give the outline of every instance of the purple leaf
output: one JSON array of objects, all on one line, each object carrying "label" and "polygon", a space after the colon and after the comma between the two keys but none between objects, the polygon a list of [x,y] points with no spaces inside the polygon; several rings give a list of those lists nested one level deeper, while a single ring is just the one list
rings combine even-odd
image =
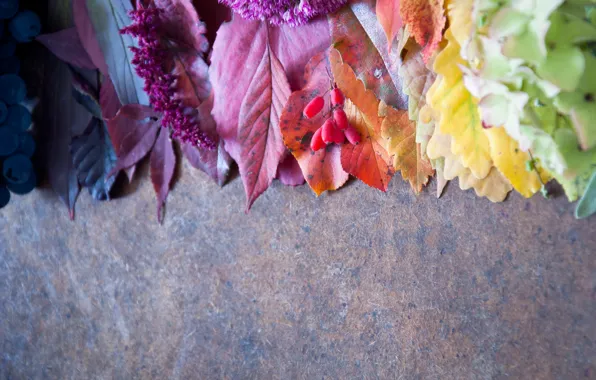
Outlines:
[{"label": "purple leaf", "polygon": [[327,20],[318,20],[299,28],[281,27],[273,27],[264,22],[248,21],[235,16],[232,21],[221,26],[214,45],[210,75],[212,81],[214,97],[213,114],[218,126],[218,132],[225,142],[225,148],[238,163],[247,196],[247,210],[260,194],[267,189],[276,174],[280,159],[285,151],[279,127],[279,116],[288,98],[290,91],[289,83],[296,88],[300,88],[303,78],[304,66],[313,55],[326,49],[330,42]]},{"label": "purple leaf", "polygon": [[109,77],[105,77],[101,85],[100,92],[100,98],[99,100],[101,108],[103,119],[110,119],[114,117],[122,106],[119,100],[112,81]]},{"label": "purple leaf", "polygon": [[114,168],[108,175],[108,177],[115,175],[118,171],[123,170],[137,164],[140,161],[150,152],[155,142],[157,133],[160,128],[160,123],[157,117],[159,116],[150,107],[138,105],[125,105],[120,110],[116,116],[108,121],[108,128],[110,136],[118,154],[118,159]]},{"label": "purple leaf", "polygon": [[90,19],[89,18],[87,10],[86,0],[72,0],[73,16],[76,29],[78,33],[80,43],[86,51],[89,58],[100,72],[104,75],[108,75],[108,69],[100,47],[98,42]]},{"label": "purple leaf", "polygon": [[288,153],[279,165],[276,177],[286,186],[299,186],[305,184],[305,179],[297,160],[294,157],[294,156]]},{"label": "purple leaf", "polygon": [[192,0],[153,0],[154,5],[162,10],[162,14],[163,26],[166,38],[172,40],[188,48],[192,48],[198,52],[206,53],[209,49],[209,42],[205,36],[206,30],[205,24],[199,20],[199,17],[192,3]]},{"label": "purple leaf", "polygon": [[70,147],[74,168],[81,186],[88,188],[90,193],[94,199],[102,201],[110,199],[110,191],[115,181],[115,177],[107,178],[107,174],[113,169],[116,161],[116,156],[105,125],[103,121],[97,118],[93,118],[90,122],[86,130],[80,135],[73,138]]},{"label": "purple leaf", "polygon": [[216,134],[216,125],[211,113],[213,101],[211,97],[202,103],[198,110],[201,123],[201,127],[204,132],[213,137],[218,147],[214,150],[210,150],[201,148],[188,144],[182,145],[182,151],[192,166],[206,173],[220,186],[224,185],[228,177],[232,161],[230,155],[225,151],[223,140],[219,139]]},{"label": "purple leaf", "polygon": [[120,33],[121,29],[131,24],[128,12],[133,10],[130,0],[86,0],[87,14],[93,26],[98,43],[108,68],[108,72],[113,82],[121,104],[148,104],[148,97],[144,89],[144,81],[138,76],[132,63],[133,55],[129,48],[137,45],[135,40],[131,37]]},{"label": "purple leaf", "polygon": [[97,69],[96,65],[94,64],[81,43],[76,29],[73,27],[54,33],[41,35],[36,38],[41,43],[57,57],[68,64],[81,68],[88,69]]},{"label": "purple leaf", "polygon": [[160,224],[163,220],[163,214],[162,210],[169,192],[176,164],[176,157],[173,148],[173,143],[169,136],[168,130],[162,129],[159,134],[150,158],[151,179],[157,196],[157,217]]}]

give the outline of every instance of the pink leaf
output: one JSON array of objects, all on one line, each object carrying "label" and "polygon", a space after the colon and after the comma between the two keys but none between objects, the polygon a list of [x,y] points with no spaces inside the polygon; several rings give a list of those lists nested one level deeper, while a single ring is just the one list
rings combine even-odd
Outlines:
[{"label": "pink leaf", "polygon": [[151,155],[150,162],[151,178],[157,197],[157,217],[160,224],[163,220],[163,216],[162,209],[164,205],[170,189],[170,185],[173,177],[176,164],[176,157],[173,148],[173,144],[166,129],[162,129],[160,132]]},{"label": "pink leaf", "polygon": [[72,4],[74,21],[79,37],[81,43],[94,65],[102,74],[107,75],[108,73],[108,68],[96,37],[94,29],[90,19],[89,18],[87,9],[86,0],[73,0]]},{"label": "pink leaf", "polygon": [[116,116],[118,111],[122,106],[119,100],[112,81],[109,77],[105,77],[100,89],[100,106],[102,111],[102,115],[104,119],[110,119]]},{"label": "pink leaf", "polygon": [[289,186],[299,186],[305,184],[305,179],[299,164],[292,154],[287,154],[283,161],[279,164],[276,178],[278,178],[284,185]]},{"label": "pink leaf", "polygon": [[376,14],[378,21],[384,29],[386,35],[389,48],[390,50],[393,41],[397,35],[400,29],[403,25],[403,22],[401,18],[399,9],[400,5],[400,0],[377,0],[376,5]]},{"label": "pink leaf", "polygon": [[163,21],[163,27],[166,34],[166,38],[177,41],[178,43],[194,49],[199,52],[207,52],[209,48],[209,42],[205,36],[206,28],[203,22],[201,22],[191,0],[154,0],[153,2],[157,8],[160,8],[163,12],[161,17]]},{"label": "pink leaf", "polygon": [[149,107],[138,105],[125,105],[120,110],[116,116],[108,121],[108,130],[118,156],[118,160],[114,169],[110,172],[109,176],[113,176],[119,171],[135,165],[147,155],[151,150],[155,142],[157,133],[160,127],[160,124],[156,113]]},{"label": "pink leaf", "polygon": [[214,138],[218,147],[214,150],[210,150],[198,147],[188,144],[182,145],[182,151],[192,166],[208,174],[219,186],[223,186],[228,177],[232,161],[230,155],[225,151],[223,141],[216,137],[216,123],[211,115],[211,111],[213,104],[213,100],[211,96],[209,99],[202,103],[198,110],[201,123],[201,127],[203,131]]},{"label": "pink leaf", "polygon": [[85,69],[97,69],[96,65],[91,60],[80,40],[76,29],[73,27],[54,33],[41,35],[36,38],[41,43],[56,56],[63,61],[74,66]]},{"label": "pink leaf", "polygon": [[313,55],[329,46],[329,33],[327,20],[318,20],[299,28],[281,27],[273,27],[264,22],[247,21],[239,17],[234,17],[233,21],[222,25],[218,33],[214,46],[210,71],[214,95],[213,115],[217,123],[220,136],[224,139],[226,149],[238,163],[241,176],[245,186],[249,208],[259,195],[266,190],[276,173],[284,148],[279,126],[279,116],[290,92],[290,85],[299,88],[303,81],[304,66]]}]

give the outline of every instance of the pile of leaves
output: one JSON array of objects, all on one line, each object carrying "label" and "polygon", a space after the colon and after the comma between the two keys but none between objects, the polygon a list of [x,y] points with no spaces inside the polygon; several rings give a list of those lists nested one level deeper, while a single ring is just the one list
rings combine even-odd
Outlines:
[{"label": "pile of leaves", "polygon": [[[474,189],[477,195],[495,202],[503,201],[513,189],[528,198],[539,192],[548,197],[545,185],[553,179],[561,184],[571,202],[580,199],[575,216],[585,218],[596,211],[596,4],[591,0],[547,0],[541,1],[487,0],[351,0],[331,14],[321,15],[323,9],[291,8],[305,22],[284,24],[283,8],[272,20],[254,10],[248,20],[213,0],[106,0],[72,0],[73,27],[37,38],[64,63],[64,80],[50,91],[72,93],[67,102],[54,98],[47,129],[68,125],[62,139],[70,148],[55,155],[53,186],[73,211],[79,186],[88,187],[96,199],[109,199],[116,174],[123,172],[132,180],[138,162],[149,156],[151,177],[156,192],[159,221],[180,158],[175,143],[191,164],[209,175],[222,187],[235,160],[245,189],[247,211],[276,178],[293,187],[307,182],[316,195],[342,187],[351,176],[384,192],[397,171],[418,195],[435,175],[439,197],[448,181],[458,178],[460,189]],[[130,16],[144,9],[159,9],[159,77],[174,78],[168,90],[177,105],[183,105],[184,117],[213,143],[209,146],[177,141],[175,126],[168,123],[172,116],[155,104],[157,98],[142,78],[147,78],[147,56],[140,57],[139,40],[122,30],[135,24]],[[333,143],[313,152],[310,141],[334,109],[328,92],[337,87],[346,98],[343,106],[350,125],[360,134],[359,144]],[[304,108],[316,97],[324,98],[323,111],[310,118],[304,115]]]}]

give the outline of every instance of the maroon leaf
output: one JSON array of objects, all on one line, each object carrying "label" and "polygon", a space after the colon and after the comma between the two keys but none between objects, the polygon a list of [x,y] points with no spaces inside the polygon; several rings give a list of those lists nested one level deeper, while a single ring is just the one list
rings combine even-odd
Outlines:
[{"label": "maroon leaf", "polygon": [[155,142],[158,131],[160,127],[158,116],[150,107],[138,105],[124,105],[114,118],[108,121],[108,129],[112,140],[118,155],[118,160],[114,168],[108,176],[111,177],[121,170],[125,169],[137,164],[140,161],[150,152]]},{"label": "maroon leaf", "polygon": [[201,148],[188,144],[182,145],[182,151],[192,166],[208,174],[220,186],[224,185],[228,177],[232,161],[232,157],[224,150],[224,142],[216,134],[216,125],[211,113],[213,103],[213,99],[211,98],[202,103],[198,110],[201,123],[202,130],[214,138],[217,145],[216,150],[210,150]]},{"label": "maroon leaf", "polygon": [[112,81],[109,77],[105,77],[101,85],[100,92],[100,98],[99,100],[101,108],[103,118],[107,120],[115,117],[118,111],[122,106],[119,100]]},{"label": "maroon leaf", "polygon": [[207,31],[206,36],[211,46],[214,42],[216,37],[216,33],[224,22],[230,21],[232,16],[231,9],[221,4],[215,0],[206,1],[204,0],[194,0],[193,2],[196,9],[206,24]]},{"label": "maroon leaf", "polygon": [[150,158],[151,179],[157,196],[157,217],[160,224],[163,220],[163,214],[162,210],[169,192],[171,183],[173,176],[176,163],[176,157],[173,148],[173,144],[166,129],[161,129]]},{"label": "maroon leaf", "polygon": [[36,38],[41,43],[57,57],[68,64],[81,68],[88,69],[97,69],[96,65],[94,64],[81,43],[76,29],[73,27],[54,33],[41,35]]},{"label": "maroon leaf", "polygon": [[284,185],[289,186],[299,186],[305,184],[305,179],[299,164],[292,154],[288,153],[278,166],[278,171],[276,176]]},{"label": "maroon leaf", "polygon": [[258,196],[267,189],[276,174],[280,159],[285,150],[279,127],[279,116],[290,92],[290,85],[300,87],[303,80],[302,76],[304,67],[310,58],[319,51],[325,50],[329,45],[329,32],[326,20],[318,20],[299,28],[279,27],[272,27],[265,22],[247,21],[239,17],[234,17],[233,21],[220,27],[214,47],[210,72],[214,94],[214,105],[213,114],[218,126],[218,132],[225,142],[225,148],[238,163],[247,196],[247,210]]},{"label": "maroon leaf", "polygon": [[206,27],[200,20],[191,0],[153,0],[154,5],[163,11],[161,18],[166,38],[173,40],[182,45],[192,48],[196,51],[206,53],[209,48],[209,43],[207,39],[204,35],[206,32]]},{"label": "maroon leaf", "polygon": [[81,45],[83,46],[86,51],[89,58],[93,63],[95,67],[99,69],[102,74],[107,75],[108,73],[108,68],[96,37],[94,29],[90,19],[89,18],[87,10],[86,0],[72,0],[73,14],[74,21]]}]

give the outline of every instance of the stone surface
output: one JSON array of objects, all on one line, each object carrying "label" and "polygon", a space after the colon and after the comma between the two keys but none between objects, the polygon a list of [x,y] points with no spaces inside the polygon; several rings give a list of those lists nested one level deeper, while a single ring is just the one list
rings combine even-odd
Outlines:
[{"label": "stone surface", "polygon": [[135,185],[135,193],[108,203],[94,203],[85,192],[79,201],[76,221],[70,222],[65,207],[46,189],[18,199],[0,213],[0,379],[502,379],[575,379],[596,377],[596,220],[574,221],[572,207],[564,198],[548,201],[539,196],[527,201],[515,195],[503,204],[493,204],[451,184],[442,200],[434,199],[432,188],[416,198],[402,180],[395,178],[387,195],[355,182],[340,191],[316,198],[307,187],[286,188],[277,183],[259,199],[248,215],[243,212],[245,196],[239,179],[220,189],[199,172],[185,165],[181,179],[169,199],[164,226],[156,222],[153,189],[146,179]]}]

